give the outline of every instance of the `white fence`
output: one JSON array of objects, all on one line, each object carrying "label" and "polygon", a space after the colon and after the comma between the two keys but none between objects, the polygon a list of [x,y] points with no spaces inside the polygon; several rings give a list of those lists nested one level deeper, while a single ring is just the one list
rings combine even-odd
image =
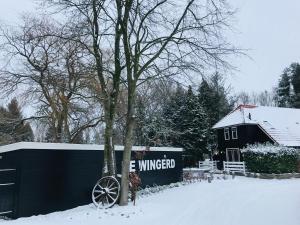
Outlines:
[{"label": "white fence", "polygon": [[200,168],[205,168],[209,167],[211,171],[212,170],[217,170],[217,161],[199,161],[199,168],[202,169]]},{"label": "white fence", "polygon": [[224,171],[233,172],[240,172],[245,174],[246,170],[245,162],[228,162],[224,161],[223,163],[224,169]]}]

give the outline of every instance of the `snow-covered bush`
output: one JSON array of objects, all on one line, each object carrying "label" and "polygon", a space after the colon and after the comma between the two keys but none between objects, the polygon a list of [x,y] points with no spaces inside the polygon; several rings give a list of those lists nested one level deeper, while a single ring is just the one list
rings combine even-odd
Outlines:
[{"label": "snow-covered bush", "polygon": [[297,172],[297,163],[299,155],[299,151],[293,148],[277,145],[273,145],[268,143],[266,144],[262,144],[248,145],[246,148],[242,149],[243,158],[246,163],[247,168],[250,172],[265,173],[275,173],[277,174],[282,173],[286,173]]}]

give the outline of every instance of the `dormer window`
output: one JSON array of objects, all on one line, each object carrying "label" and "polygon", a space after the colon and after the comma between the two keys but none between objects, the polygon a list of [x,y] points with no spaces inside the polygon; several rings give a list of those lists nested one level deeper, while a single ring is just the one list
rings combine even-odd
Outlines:
[{"label": "dormer window", "polygon": [[232,127],[231,129],[232,135],[232,139],[238,139],[237,128],[238,127]]},{"label": "dormer window", "polygon": [[229,128],[224,128],[224,136],[225,140],[230,140],[230,137]]}]

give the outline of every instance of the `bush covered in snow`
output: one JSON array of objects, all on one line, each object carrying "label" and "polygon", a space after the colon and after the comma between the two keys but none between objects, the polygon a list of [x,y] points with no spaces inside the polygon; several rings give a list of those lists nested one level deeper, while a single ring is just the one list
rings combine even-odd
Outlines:
[{"label": "bush covered in snow", "polygon": [[247,168],[250,172],[265,173],[275,173],[277,174],[282,173],[286,173],[297,172],[297,164],[299,155],[299,151],[293,148],[277,145],[273,145],[268,143],[266,144],[262,144],[248,145],[246,148],[242,149],[243,156],[246,163]]}]

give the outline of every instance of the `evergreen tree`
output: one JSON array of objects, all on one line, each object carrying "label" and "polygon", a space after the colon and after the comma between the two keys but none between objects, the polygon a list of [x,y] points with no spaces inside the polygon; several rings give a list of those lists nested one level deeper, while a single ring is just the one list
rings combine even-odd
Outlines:
[{"label": "evergreen tree", "polygon": [[225,85],[222,76],[217,73],[212,76],[210,80],[208,81],[204,79],[200,85],[198,89],[198,100],[200,104],[203,108],[207,115],[208,121],[209,132],[208,143],[208,148],[213,148],[213,144],[217,143],[217,138],[214,130],[212,130],[213,125],[215,124],[222,118],[226,115],[233,109],[233,105],[228,100],[226,91],[224,87]]},{"label": "evergreen tree", "polygon": [[224,85],[225,87],[224,81],[221,75],[217,73],[216,73],[211,77],[212,78],[208,81],[204,79],[200,85],[198,91],[198,98],[200,103],[204,108],[208,115],[209,120],[209,124],[211,127],[232,110],[233,106],[229,101],[227,97],[227,95]]},{"label": "evergreen tree", "polygon": [[0,143],[1,145],[6,144],[13,143],[14,141],[14,137],[13,139],[12,133],[13,133],[9,122],[8,119],[8,110],[5,108],[1,106],[0,107]]},{"label": "evergreen tree", "polygon": [[194,156],[198,160],[203,159],[203,155],[208,153],[207,143],[209,127],[207,116],[202,106],[197,99],[192,90],[190,86],[186,94],[186,101],[184,105],[181,109],[182,109],[181,114],[183,119],[181,129],[180,141],[179,142],[184,149],[190,154]]},{"label": "evergreen tree", "polygon": [[8,105],[6,110],[3,106],[0,109],[0,131],[2,138],[1,142],[4,144],[15,142],[26,141],[33,141],[34,139],[32,130],[30,124],[23,121],[23,117],[21,111],[21,109],[16,99],[14,98]]},{"label": "evergreen tree", "polygon": [[[168,145],[167,143],[166,136],[168,136],[168,130],[165,126],[163,121],[162,114],[161,105],[157,108],[154,109],[150,106],[145,103],[142,98],[138,98],[137,101],[136,117],[135,138],[135,144],[142,146],[164,146]],[[149,104],[156,104],[154,101]]]},{"label": "evergreen tree", "polygon": [[172,146],[180,147],[184,148],[186,154],[192,156],[195,161],[203,159],[203,153],[208,153],[207,145],[208,131],[208,125],[207,116],[203,108],[199,102],[197,96],[195,96],[190,86],[187,92],[181,88],[177,88],[176,92],[167,105],[166,103],[166,108],[164,112],[165,121],[170,130],[170,135],[171,135],[169,139]]},{"label": "evergreen tree", "polygon": [[299,63],[293,63],[287,68],[286,68],[280,78],[276,92],[276,97],[277,103],[279,107],[285,107],[300,108],[300,67]]},{"label": "evergreen tree", "polygon": [[208,154],[212,148],[212,144],[216,142],[215,132],[211,128],[216,122],[232,110],[232,106],[227,99],[227,94],[225,90],[223,80],[219,74],[215,74],[209,81],[204,80],[199,87],[198,93],[194,94],[190,86],[187,91],[180,85],[169,87],[167,96],[163,94],[159,95],[158,89],[153,89],[155,93],[150,97],[151,101],[147,103],[144,97],[138,96],[137,101],[136,114],[135,145],[158,146],[172,146],[184,148],[186,155],[189,155],[196,161],[203,158],[203,154]]},{"label": "evergreen tree", "polygon": [[33,132],[31,128],[30,124],[23,121],[23,117],[21,111],[21,109],[16,99],[14,98],[8,105],[9,119],[10,117],[11,122],[14,140],[17,142],[22,141],[33,141],[34,137],[33,136]]},{"label": "evergreen tree", "polygon": [[168,141],[169,145],[176,144],[176,140],[178,140],[180,136],[180,131],[182,126],[183,118],[183,108],[185,107],[186,99],[185,91],[182,87],[178,85],[175,91],[172,95],[169,100],[163,107],[163,120],[166,127],[168,128],[169,132],[168,137]]},{"label": "evergreen tree", "polygon": [[291,89],[290,78],[288,74],[288,69],[286,69],[281,76],[281,77],[279,81],[278,87],[276,91],[277,98],[277,105],[280,107],[290,107],[291,105]]},{"label": "evergreen tree", "polygon": [[293,88],[292,105],[293,108],[300,108],[300,65],[298,63],[294,63],[290,66],[291,70],[291,83]]}]

